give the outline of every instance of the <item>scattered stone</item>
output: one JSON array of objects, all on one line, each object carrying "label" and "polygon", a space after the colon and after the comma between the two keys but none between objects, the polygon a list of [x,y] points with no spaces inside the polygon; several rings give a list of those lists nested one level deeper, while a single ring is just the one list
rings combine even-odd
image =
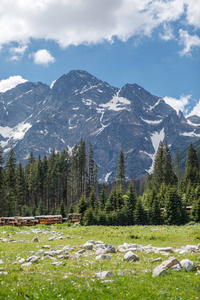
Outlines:
[{"label": "scattered stone", "polygon": [[197,245],[198,249],[200,249],[200,243]]},{"label": "scattered stone", "polygon": [[105,252],[106,251],[105,253],[116,253],[116,251],[115,247],[111,245],[107,245]]},{"label": "scattered stone", "polygon": [[29,251],[29,255],[30,254],[34,255],[35,253],[35,251]]},{"label": "scattered stone", "polygon": [[44,254],[44,250],[40,249],[41,250],[38,250],[37,254],[40,255]]},{"label": "scattered stone", "polygon": [[190,252],[194,252],[198,251],[198,246],[194,245],[188,245],[184,248]]},{"label": "scattered stone", "polygon": [[168,260],[164,261],[158,266],[153,270],[152,277],[154,277],[158,276],[162,274],[166,274],[167,272],[166,268],[170,268],[177,264],[180,265],[179,260],[174,257],[170,257]]},{"label": "scattered stone", "polygon": [[163,247],[161,248],[157,248],[157,251],[162,252],[174,253],[174,251],[172,247]]},{"label": "scattered stone", "polygon": [[24,258],[20,258],[18,261],[18,264],[22,264],[26,261],[25,260]]},{"label": "scattered stone", "polygon": [[55,239],[52,237],[51,237],[47,240],[52,241]]},{"label": "scattered stone", "polygon": [[152,277],[155,277],[163,274],[167,274],[167,270],[166,269],[159,267],[161,268],[157,267],[153,270]]},{"label": "scattered stone", "polygon": [[26,261],[27,262],[31,262],[31,263],[35,262],[41,258],[37,256],[33,256],[29,257]]},{"label": "scattered stone", "polygon": [[32,241],[33,242],[39,242],[39,241],[37,237],[34,237]]},{"label": "scattered stone", "polygon": [[62,262],[52,262],[52,265],[62,265]]},{"label": "scattered stone", "polygon": [[166,268],[170,268],[175,265],[179,264],[180,266],[180,264],[177,258],[173,257],[170,257],[169,259],[162,262],[161,265],[157,266],[159,267]]},{"label": "scattered stone", "polygon": [[4,263],[1,259],[0,261],[0,265]]},{"label": "scattered stone", "polygon": [[85,249],[82,249],[78,251],[78,254],[83,254],[85,251]]},{"label": "scattered stone", "polygon": [[29,262],[22,264],[21,267],[30,267],[32,264],[32,262]]},{"label": "scattered stone", "polygon": [[101,271],[95,274],[96,276],[97,277],[101,279],[110,278],[108,277],[114,276],[114,273],[109,271]]},{"label": "scattered stone", "polygon": [[131,261],[139,261],[139,257],[134,253],[131,251],[127,252],[124,256],[124,260],[126,260],[130,262]]},{"label": "scattered stone", "polygon": [[182,268],[180,264],[177,264],[173,266],[169,269],[171,270],[178,271],[182,271]]},{"label": "scattered stone", "polygon": [[46,249],[50,248],[50,245],[43,245],[42,248],[46,248]]},{"label": "scattered stone", "polygon": [[183,269],[184,267],[186,271],[192,271],[194,268],[194,264],[191,260],[187,259],[183,259],[180,263]]},{"label": "scattered stone", "polygon": [[94,243],[88,242],[86,242],[83,246],[84,249],[87,250],[93,250]]},{"label": "scattered stone", "polygon": [[105,259],[110,260],[111,258],[111,256],[110,255],[102,254],[97,256],[96,257],[97,260],[101,259]]}]

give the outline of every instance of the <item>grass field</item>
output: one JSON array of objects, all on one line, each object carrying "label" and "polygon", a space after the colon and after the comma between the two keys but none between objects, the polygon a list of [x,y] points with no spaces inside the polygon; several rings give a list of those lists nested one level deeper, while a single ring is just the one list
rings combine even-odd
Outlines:
[{"label": "grass field", "polygon": [[[142,245],[151,245],[157,247],[168,247],[178,248],[188,245],[198,245],[200,241],[200,225],[172,226],[143,226],[121,227],[105,227],[101,226],[85,227],[73,226],[69,227],[65,224],[48,227],[40,226],[30,228],[0,227],[0,258],[3,262],[0,266],[0,299],[65,299],[69,300],[88,299],[166,299],[200,299],[200,274],[195,271],[187,272],[183,270],[180,272],[169,270],[167,274],[152,278],[152,270],[163,261],[174,255],[179,261],[185,258],[192,260],[196,266],[200,264],[200,251],[185,254],[173,253],[168,256],[158,253],[148,253],[137,251],[139,262],[128,262],[123,260],[124,253],[119,252],[112,254],[111,260],[95,260],[95,250],[88,250],[78,258],[76,254],[82,245],[89,240],[100,241],[112,245],[116,248],[123,243],[132,243]],[[56,258],[56,261],[61,261],[62,265],[52,265],[52,260],[42,254],[40,259],[28,267],[24,267],[16,262],[19,257],[26,259],[32,255],[31,251],[37,252],[43,245],[48,245],[53,249],[58,250],[69,244],[70,249],[63,259]],[[98,279],[94,274],[101,271],[112,271],[115,275],[107,279]],[[34,233],[30,230],[42,229],[40,233]],[[158,262],[151,262],[158,257],[163,259]],[[48,241],[53,232],[55,237],[52,241]],[[38,242],[32,242],[34,237],[38,238]],[[62,234],[62,240],[58,237]],[[9,241],[14,239],[16,242]]]}]

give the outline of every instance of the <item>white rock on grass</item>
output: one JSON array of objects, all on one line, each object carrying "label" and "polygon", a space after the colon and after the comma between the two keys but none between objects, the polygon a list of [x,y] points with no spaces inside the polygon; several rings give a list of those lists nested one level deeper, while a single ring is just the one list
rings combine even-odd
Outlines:
[{"label": "white rock on grass", "polygon": [[194,268],[194,264],[191,260],[187,259],[183,259],[180,263],[183,269],[184,267],[186,271],[192,271]]},{"label": "white rock on grass", "polygon": [[4,263],[0,258],[0,264],[3,264]]},{"label": "white rock on grass", "polygon": [[83,248],[86,250],[93,250],[94,244],[95,243],[87,242],[83,245]]},{"label": "white rock on grass", "polygon": [[97,256],[96,257],[97,260],[101,259],[105,259],[110,260],[111,258],[111,256],[110,255],[102,254]]},{"label": "white rock on grass", "polygon": [[32,263],[37,261],[37,260],[41,258],[37,256],[33,256],[29,257],[27,260],[26,258],[26,262],[32,262]]},{"label": "white rock on grass", "polygon": [[166,252],[170,253],[174,253],[174,251],[172,247],[160,247],[162,248],[157,248],[157,251]]},{"label": "white rock on grass", "polygon": [[155,277],[163,274],[167,274],[167,270],[166,269],[157,267],[157,268],[154,269],[152,275],[152,277]]},{"label": "white rock on grass", "polygon": [[22,264],[26,261],[25,260],[24,258],[20,258],[18,261],[18,264]]},{"label": "white rock on grass", "polygon": [[134,253],[131,251],[127,252],[124,256],[124,260],[131,261],[139,261],[139,257]]},{"label": "white rock on grass", "polygon": [[50,245],[43,245],[42,248],[46,248],[46,249],[50,248]]},{"label": "white rock on grass", "polygon": [[182,271],[182,268],[180,264],[177,264],[173,266],[169,269],[171,270],[178,271]]},{"label": "white rock on grass", "polygon": [[158,266],[153,270],[152,277],[155,277],[160,275],[163,274],[167,273],[167,270],[165,269],[169,268],[173,267],[173,266],[178,264],[179,265],[180,265],[179,260],[174,257],[170,257],[169,259],[164,261]]},{"label": "white rock on grass", "polygon": [[96,276],[97,277],[101,279],[110,278],[108,277],[114,276],[114,273],[110,271],[101,271],[95,274]]},{"label": "white rock on grass", "polygon": [[62,262],[52,262],[52,265],[62,265]]},{"label": "white rock on grass", "polygon": [[39,255],[40,255],[44,254],[44,250],[40,249],[39,249],[37,253]]},{"label": "white rock on grass", "polygon": [[34,237],[32,241],[33,242],[39,242],[39,241],[37,237]]},{"label": "white rock on grass", "polygon": [[0,275],[8,275],[8,272],[4,271],[5,272],[0,272]]},{"label": "white rock on grass", "polygon": [[29,262],[22,264],[21,267],[30,267],[32,264],[32,262]]}]

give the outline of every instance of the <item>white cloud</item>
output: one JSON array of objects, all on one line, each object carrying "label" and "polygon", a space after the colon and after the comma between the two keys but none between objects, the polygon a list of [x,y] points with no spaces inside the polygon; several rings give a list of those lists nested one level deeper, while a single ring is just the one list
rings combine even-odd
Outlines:
[{"label": "white cloud", "polygon": [[175,38],[174,36],[172,26],[171,28],[170,24],[164,23],[163,27],[164,31],[164,32],[160,34],[160,36],[163,40],[167,41]]},{"label": "white cloud", "polygon": [[184,48],[178,53],[182,56],[186,55],[190,55],[192,49],[199,47],[200,47],[200,38],[196,35],[192,35],[194,36],[189,35],[188,32],[181,29],[179,30],[180,38],[180,44],[184,46]]},{"label": "white cloud", "polygon": [[34,63],[36,64],[43,65],[47,65],[54,62],[55,60],[55,59],[48,50],[44,49],[40,49],[42,50],[39,50],[31,55],[34,59]]},{"label": "white cloud", "polygon": [[183,113],[187,113],[186,109],[185,108],[189,103],[189,101],[191,97],[191,95],[187,95],[185,96],[181,96],[180,99],[172,98],[174,97],[169,97],[167,96],[162,99],[175,110],[178,114],[179,110],[183,112]]},{"label": "white cloud", "polygon": [[187,117],[195,115],[200,117],[200,99],[199,101],[189,114],[188,113]]},{"label": "white cloud", "polygon": [[9,51],[11,55],[11,60],[17,60],[17,61],[21,59],[25,52],[28,47],[27,45],[20,45],[17,47],[11,47]]},{"label": "white cloud", "polygon": [[133,36],[150,36],[155,28],[162,25],[168,24],[168,29],[164,28],[164,33],[160,36],[166,40],[172,37],[172,31],[170,34],[170,23],[183,19],[186,25],[192,25],[195,29],[200,27],[200,7],[199,0],[139,0],[83,0],[59,0],[19,0],[15,1],[11,0],[1,0],[0,13],[1,16],[0,21],[0,45],[8,44],[14,41],[25,45],[32,39],[38,39],[53,40],[62,47],[66,47],[73,44],[73,45],[101,43],[106,40],[112,42],[115,37],[124,41]]},{"label": "white cloud", "polygon": [[18,75],[16,76],[11,76],[7,79],[4,79],[0,81],[0,92],[6,92],[6,91],[11,89],[17,86],[18,84],[26,82],[27,80],[22,78],[22,77]]}]

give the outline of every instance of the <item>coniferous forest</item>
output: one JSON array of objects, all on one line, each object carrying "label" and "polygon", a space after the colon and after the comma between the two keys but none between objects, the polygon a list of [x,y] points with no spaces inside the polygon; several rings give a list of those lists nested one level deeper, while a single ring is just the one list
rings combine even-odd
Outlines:
[{"label": "coniferous forest", "polygon": [[[198,154],[192,144],[188,147],[186,164],[184,170],[180,167],[180,155],[178,149],[172,162],[169,146],[166,141],[160,143],[155,157],[153,174],[146,175],[139,179],[132,178],[128,180],[126,176],[126,168],[125,155],[121,149],[116,165],[117,175],[116,180],[110,183],[98,183],[97,178],[98,167],[95,163],[93,149],[90,143],[87,148],[84,141],[80,140],[74,147],[71,153],[67,148],[60,153],[53,148],[49,156],[35,158],[31,152],[25,166],[17,162],[14,151],[11,147],[5,159],[2,147],[0,147],[0,216],[14,216],[18,215],[25,216],[47,214],[61,214],[65,218],[67,213],[78,212],[82,214],[81,223],[85,225],[120,225],[124,226],[133,225],[181,225],[191,221],[200,222],[200,178]],[[190,206],[190,216],[186,211]]]}]

